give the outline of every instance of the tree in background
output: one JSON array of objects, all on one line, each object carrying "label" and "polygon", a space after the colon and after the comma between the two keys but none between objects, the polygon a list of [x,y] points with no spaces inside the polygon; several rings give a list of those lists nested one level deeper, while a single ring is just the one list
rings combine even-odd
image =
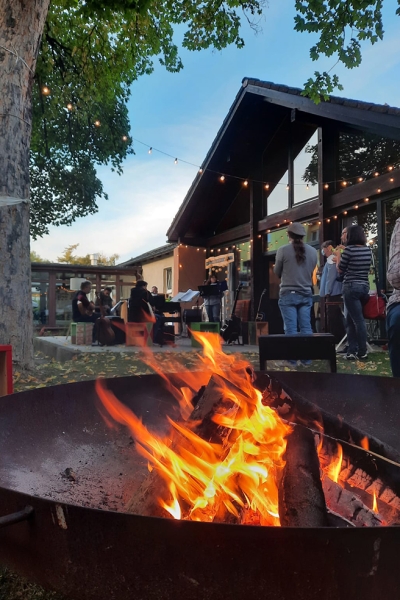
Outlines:
[{"label": "tree in background", "polygon": [[[81,265],[90,265],[91,261],[90,254],[83,256],[79,256],[74,254],[75,250],[78,248],[79,244],[78,243],[67,246],[64,250],[63,254],[56,259],[60,263],[74,264]],[[119,254],[114,254],[108,257],[101,253],[97,253],[97,264],[105,266],[115,266],[119,258]]]},{"label": "tree in background", "polygon": [[50,261],[41,257],[36,251],[32,250],[30,252],[30,263],[35,262],[48,263],[52,261]]}]

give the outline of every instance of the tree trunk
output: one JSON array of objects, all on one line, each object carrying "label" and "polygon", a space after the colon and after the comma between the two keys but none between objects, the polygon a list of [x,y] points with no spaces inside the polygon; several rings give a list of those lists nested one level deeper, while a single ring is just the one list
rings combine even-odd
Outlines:
[{"label": "tree trunk", "polygon": [[0,344],[11,344],[13,349],[13,358],[23,368],[31,367],[33,363],[33,339],[30,259],[29,214],[29,151],[32,127],[32,89],[38,51],[50,0],[0,0],[0,269]]}]

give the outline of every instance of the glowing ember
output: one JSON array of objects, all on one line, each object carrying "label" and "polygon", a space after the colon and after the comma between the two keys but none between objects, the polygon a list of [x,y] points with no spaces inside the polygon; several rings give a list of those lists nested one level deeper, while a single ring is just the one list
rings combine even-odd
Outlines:
[{"label": "glowing ember", "polygon": [[[137,451],[146,458],[166,484],[166,497],[158,498],[159,503],[173,518],[210,522],[228,512],[239,522],[256,522],[261,525],[279,525],[277,481],[285,463],[282,457],[286,448],[286,437],[291,430],[270,407],[263,404],[261,392],[252,386],[252,369],[240,356],[223,354],[219,335],[192,333],[203,346],[202,368],[203,372],[199,378],[194,371],[181,374],[182,385],[179,390],[168,380],[168,387],[178,401],[181,408],[182,421],[178,423],[169,419],[172,431],[166,440],[148,431],[137,417],[98,381],[96,385],[99,397],[111,417],[117,422],[127,426],[134,438]],[[204,372],[218,376],[218,393],[222,400],[223,409],[216,411],[212,418],[213,422],[229,433],[229,443],[216,444],[204,440],[194,432],[195,421],[188,419],[191,408],[190,401],[204,381]],[[146,361],[159,373],[159,366],[154,364],[154,355],[149,354]]]}]

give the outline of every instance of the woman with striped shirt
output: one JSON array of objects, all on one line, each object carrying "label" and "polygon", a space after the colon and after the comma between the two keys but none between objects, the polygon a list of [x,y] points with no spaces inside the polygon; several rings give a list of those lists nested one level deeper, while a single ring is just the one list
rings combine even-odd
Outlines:
[{"label": "woman with striped shirt", "polygon": [[346,315],[346,326],[348,345],[347,360],[367,360],[367,332],[362,307],[369,294],[369,274],[371,263],[371,250],[367,245],[365,233],[361,226],[354,225],[347,228],[347,237],[346,248],[340,256],[340,249],[337,254],[337,266],[339,273],[343,275],[343,286],[342,291]]}]

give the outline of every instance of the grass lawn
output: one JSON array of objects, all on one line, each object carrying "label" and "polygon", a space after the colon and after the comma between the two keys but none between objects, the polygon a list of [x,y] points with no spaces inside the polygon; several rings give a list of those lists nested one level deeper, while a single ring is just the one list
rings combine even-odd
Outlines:
[{"label": "grass lawn", "polygon": [[[108,353],[83,355],[79,360],[75,359],[64,363],[60,363],[47,359],[38,353],[36,357],[37,365],[33,373],[28,375],[15,372],[14,388],[16,392],[47,386],[74,382],[101,377],[114,377],[130,375],[141,375],[151,373],[151,369],[144,363],[140,354],[114,354]],[[40,587],[26,582],[6,569],[0,567],[0,600],[63,600],[62,596],[44,590]],[[388,352],[370,353],[370,360],[366,362],[348,362],[342,357],[338,356],[338,373],[345,373],[386,376],[391,376]],[[166,372],[177,369],[171,363],[171,358],[175,365],[177,361],[189,370],[201,369],[201,363],[198,352],[184,352],[176,354],[156,353],[155,357],[159,366]],[[315,363],[310,367],[297,367],[302,371],[320,371],[325,370],[323,364]],[[245,355],[251,364],[258,369],[258,353],[246,353]]]}]

